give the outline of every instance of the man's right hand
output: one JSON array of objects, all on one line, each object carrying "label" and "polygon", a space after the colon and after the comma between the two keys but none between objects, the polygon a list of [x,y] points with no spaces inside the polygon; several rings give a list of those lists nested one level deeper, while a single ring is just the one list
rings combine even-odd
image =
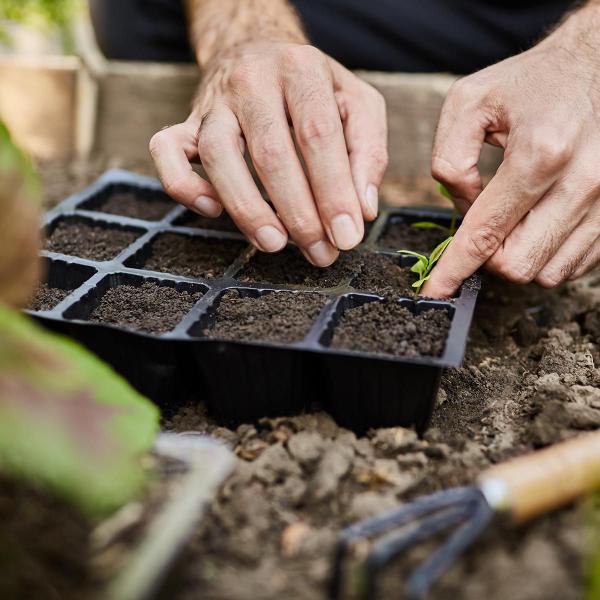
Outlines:
[{"label": "man's right hand", "polygon": [[[164,187],[173,198],[190,209],[205,216],[216,217],[224,207],[240,229],[257,248],[266,252],[277,252],[285,246],[289,235],[313,265],[323,267],[335,262],[340,250],[347,250],[359,244],[364,235],[364,220],[374,220],[378,209],[378,189],[387,165],[387,125],[384,99],[376,90],[315,48],[307,45],[278,42],[246,43],[214,58],[206,68],[202,86],[191,115],[185,122],[157,133],[151,140],[150,149]],[[270,197],[273,208],[263,199],[243,158],[246,147],[259,177]],[[210,184],[193,171],[190,162],[199,159],[210,179]]]}]

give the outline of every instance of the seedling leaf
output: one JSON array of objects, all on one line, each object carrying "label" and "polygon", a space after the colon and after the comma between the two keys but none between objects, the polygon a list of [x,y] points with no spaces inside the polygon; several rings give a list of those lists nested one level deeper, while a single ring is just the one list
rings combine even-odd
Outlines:
[{"label": "seedling leaf", "polygon": [[437,263],[452,240],[452,236],[450,236],[436,247],[432,252],[429,257],[413,251],[405,250],[399,250],[398,253],[414,256],[418,259],[410,270],[418,275],[419,279],[411,285],[419,292],[424,284],[430,277],[431,272],[436,263]]},{"label": "seedling leaf", "polygon": [[417,229],[438,229],[445,232],[448,232],[448,228],[440,224],[428,221],[421,221],[417,222],[411,223],[411,227]]}]

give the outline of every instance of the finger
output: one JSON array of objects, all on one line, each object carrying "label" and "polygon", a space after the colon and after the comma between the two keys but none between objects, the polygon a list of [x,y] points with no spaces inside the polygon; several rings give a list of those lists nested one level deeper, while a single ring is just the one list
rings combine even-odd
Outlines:
[{"label": "finger", "polygon": [[351,94],[340,90],[354,89],[358,86],[355,80],[345,85],[343,79],[348,75],[356,80],[355,76],[336,65],[334,72],[337,86],[340,91],[336,92],[336,98],[344,130],[352,177],[361,206],[363,218],[369,222],[377,218],[379,188],[388,164],[388,138],[386,108],[383,96],[368,84],[359,82],[361,94]]},{"label": "finger", "polygon": [[330,240],[338,249],[347,250],[361,243],[364,233],[364,224],[361,208],[352,179],[347,149],[341,120],[334,94],[332,78],[326,61],[319,51],[307,47],[311,53],[316,52],[317,56],[311,56],[310,63],[316,66],[300,71],[293,69],[284,74],[284,84],[285,98],[300,150],[305,163],[316,204],[323,224]]},{"label": "finger", "polygon": [[423,290],[424,294],[433,297],[448,297],[454,294],[463,281],[491,258],[498,250],[505,239],[529,210],[545,195],[555,182],[567,159],[565,154],[558,146],[552,150],[548,147],[537,153],[532,152],[529,144],[525,144],[506,154],[504,161],[488,185],[477,198],[466,215],[452,242],[448,247]]},{"label": "finger", "polygon": [[190,163],[198,155],[197,144],[197,127],[190,122],[186,122],[165,129],[154,135],[150,142],[150,151],[158,172],[158,175],[165,190],[173,199],[195,212],[208,217],[218,217],[222,211],[222,206],[218,199],[218,195],[213,186],[194,171]]},{"label": "finger", "polygon": [[585,218],[569,236],[557,251],[547,262],[536,277],[535,281],[544,287],[550,288],[555,287],[565,280],[578,277],[594,264],[594,255],[600,235],[600,219],[597,215],[595,218]]},{"label": "finger", "polygon": [[600,264],[600,238],[599,237],[590,249],[575,271],[569,276],[569,280],[573,280],[577,279],[596,267]]},{"label": "finger", "polygon": [[255,246],[266,252],[275,252],[280,250],[287,244],[287,232],[273,211],[262,197],[253,180],[240,150],[241,131],[235,115],[226,107],[221,107],[209,113],[203,120],[199,131],[198,144],[199,154],[205,169],[219,195],[225,208],[238,227]]},{"label": "finger", "polygon": [[444,184],[463,210],[467,209],[482,191],[482,180],[477,166],[487,131],[491,124],[488,114],[482,107],[482,90],[472,88],[468,78],[457,81],[451,88],[444,102],[435,136],[432,155],[431,171],[434,178]]},{"label": "finger", "polygon": [[[585,217],[590,201],[588,196],[577,193],[577,180],[566,180],[557,184],[528,212],[507,237],[498,250],[486,264],[487,268],[515,283],[524,284],[534,280]],[[546,270],[546,276],[558,277],[559,273]]]},{"label": "finger", "polygon": [[288,124],[282,98],[274,95],[271,97],[264,94],[261,100],[246,100],[238,108],[238,118],[255,168],[282,222],[291,236],[305,255],[314,266],[325,267],[331,265],[339,255],[338,251],[329,241],[315,204],[311,190],[296,152]]}]

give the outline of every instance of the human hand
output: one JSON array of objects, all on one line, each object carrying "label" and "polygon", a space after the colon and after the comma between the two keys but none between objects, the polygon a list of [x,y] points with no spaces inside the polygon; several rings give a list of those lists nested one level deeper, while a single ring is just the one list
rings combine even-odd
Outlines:
[{"label": "human hand", "polygon": [[[550,36],[532,49],[458,81],[451,89],[444,104],[435,140],[432,161],[432,175],[449,189],[459,210],[467,216],[423,289],[425,296],[450,297],[464,280],[484,264],[493,271],[516,283],[535,281],[544,287],[554,287],[564,280],[578,278],[600,261],[600,170],[597,163],[600,149],[600,11],[597,4],[580,10]],[[495,175],[483,191],[477,164],[484,140],[505,149],[503,162]]]},{"label": "human hand", "polygon": [[[187,121],[159,132],[152,138],[150,149],[164,187],[173,198],[194,211],[215,218],[224,207],[240,229],[256,247],[265,252],[277,252],[285,246],[289,234],[312,265],[326,267],[335,261],[339,250],[347,250],[361,242],[364,232],[364,220],[374,220],[378,209],[378,191],[387,163],[387,125],[384,99],[376,90],[314,47],[295,43],[263,42],[245,44],[214,58],[208,66],[194,109]],[[246,145],[255,168],[273,204],[274,209],[261,197],[244,160]],[[190,162],[199,157],[211,182],[204,180],[192,170]],[[290,131],[290,124],[294,132],[298,148]]]}]

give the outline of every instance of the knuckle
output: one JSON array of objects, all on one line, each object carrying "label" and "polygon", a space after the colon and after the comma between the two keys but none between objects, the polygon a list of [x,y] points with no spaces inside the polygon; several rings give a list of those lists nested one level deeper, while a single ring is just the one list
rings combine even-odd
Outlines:
[{"label": "knuckle", "polygon": [[185,184],[184,179],[180,178],[171,181],[167,181],[163,182],[164,189],[169,196],[176,200],[185,200]]},{"label": "knuckle", "polygon": [[479,228],[469,233],[467,239],[467,250],[469,254],[482,263],[488,260],[496,251],[500,246],[503,240],[503,235],[499,228],[488,225]]},{"label": "knuckle", "polygon": [[293,44],[285,47],[281,52],[281,59],[285,66],[291,67],[304,66],[308,64],[322,63],[324,58],[322,52],[315,47],[310,45]]},{"label": "knuckle", "polygon": [[240,63],[233,69],[229,77],[229,83],[231,88],[236,91],[248,89],[254,86],[255,79],[255,70],[253,65],[248,63],[246,59],[242,59]]},{"label": "knuckle", "polygon": [[152,136],[149,143],[149,150],[152,157],[156,159],[160,156],[166,133],[163,131],[159,131]]},{"label": "knuckle", "polygon": [[522,285],[532,282],[535,278],[536,273],[533,268],[529,265],[517,260],[504,259],[498,266],[498,273],[510,282]]},{"label": "knuckle", "polygon": [[551,289],[556,287],[564,280],[560,273],[553,270],[545,270],[540,272],[535,279],[538,284],[542,287]]},{"label": "knuckle", "polygon": [[438,155],[434,155],[432,158],[431,167],[431,174],[434,179],[450,186],[458,187],[463,183],[466,173],[461,171],[447,160]]},{"label": "knuckle", "polygon": [[370,156],[373,167],[377,174],[377,175],[382,176],[386,170],[389,163],[389,156],[387,148],[385,146],[381,146],[373,149]]},{"label": "knuckle", "polygon": [[298,140],[301,145],[319,145],[327,143],[340,133],[341,124],[334,119],[324,116],[314,116],[304,119],[300,124],[297,131]]},{"label": "knuckle", "polygon": [[463,77],[453,82],[447,93],[447,100],[460,102],[464,100],[469,99],[479,93],[479,87],[471,77]]},{"label": "knuckle", "polygon": [[224,143],[223,135],[219,134],[217,128],[210,126],[205,126],[200,132],[198,140],[198,152],[203,164],[207,165],[211,165],[218,161],[219,157],[223,155]]},{"label": "knuckle", "polygon": [[540,129],[532,134],[530,142],[532,161],[536,169],[549,169],[553,170],[566,164],[570,158],[573,152],[573,147],[571,142],[562,133],[545,129]]},{"label": "knuckle", "polygon": [[250,146],[250,152],[254,163],[258,168],[267,173],[279,170],[285,161],[288,154],[288,149],[283,141],[275,137],[265,137],[255,141]]},{"label": "knuckle", "polygon": [[319,222],[308,215],[298,214],[287,218],[284,223],[286,227],[296,242],[302,245],[306,245],[323,238],[323,233],[322,228]]}]

